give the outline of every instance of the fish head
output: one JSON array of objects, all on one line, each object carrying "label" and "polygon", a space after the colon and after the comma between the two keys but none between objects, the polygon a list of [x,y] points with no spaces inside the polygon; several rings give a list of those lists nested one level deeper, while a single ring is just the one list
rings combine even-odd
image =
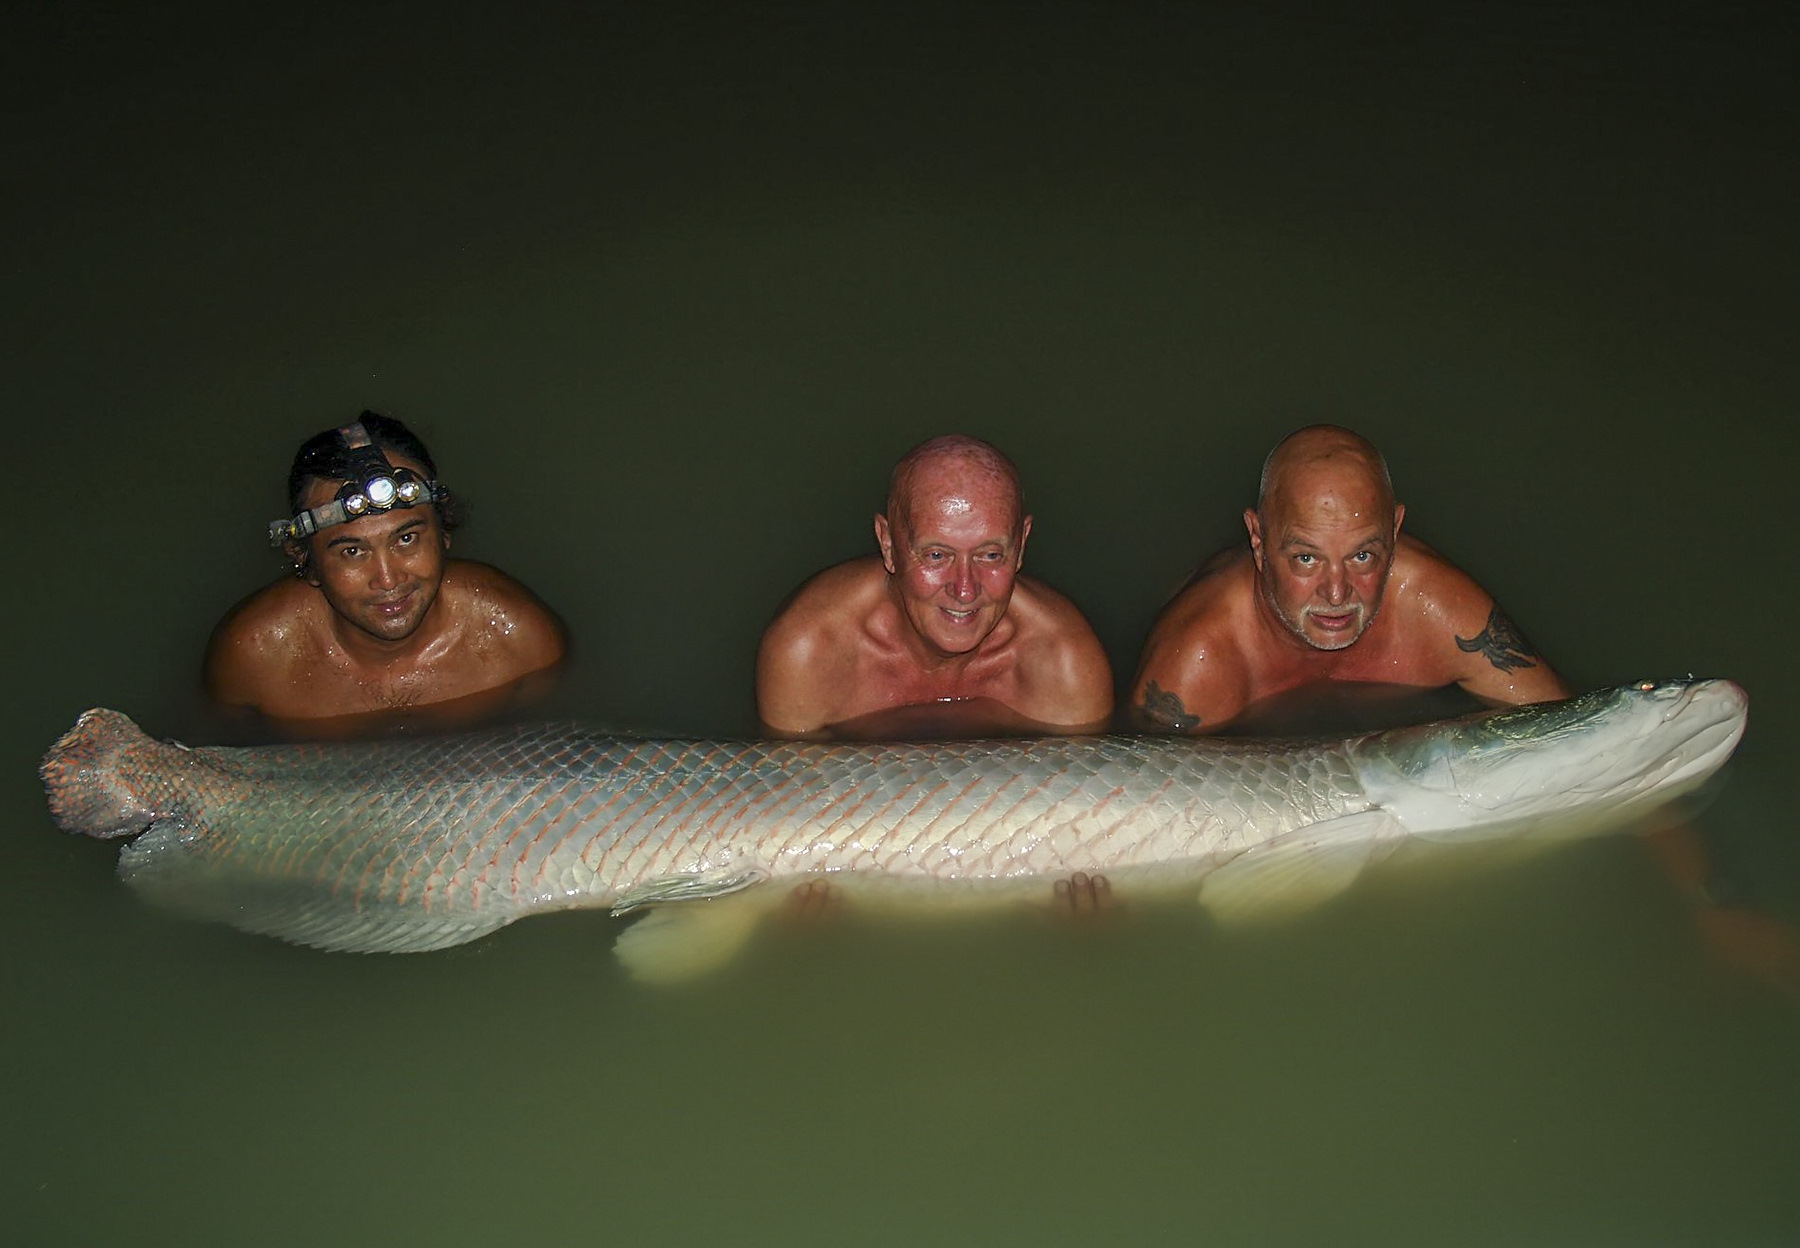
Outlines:
[{"label": "fish head", "polygon": [[1350,748],[1368,797],[1418,836],[1439,833],[1496,834],[1519,830],[1520,825],[1566,816],[1584,829],[1596,820],[1609,823],[1654,809],[1703,783],[1723,765],[1741,738],[1747,721],[1747,697],[1742,688],[1726,679],[1639,683],[1594,691],[1564,700],[1478,713],[1464,718],[1403,728],[1358,739]]}]

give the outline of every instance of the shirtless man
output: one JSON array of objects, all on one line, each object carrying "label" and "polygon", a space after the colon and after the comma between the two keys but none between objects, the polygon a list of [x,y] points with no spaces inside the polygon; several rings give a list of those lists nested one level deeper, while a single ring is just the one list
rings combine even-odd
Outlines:
[{"label": "shirtless man", "polygon": [[1220,552],[1164,610],[1149,635],[1129,697],[1136,722],[1152,730],[1198,733],[1218,730],[1265,699],[1320,682],[1435,688],[1454,685],[1488,704],[1520,704],[1567,697],[1570,691],[1478,584],[1422,542],[1400,533],[1405,508],[1396,502],[1385,463],[1371,443],[1347,429],[1322,425],[1301,429],[1279,444],[1265,462],[1257,506],[1244,513],[1249,548]]},{"label": "shirtless man", "polygon": [[204,660],[204,682],[209,697],[223,707],[255,712],[300,735],[337,735],[415,718],[460,725],[500,707],[533,674],[545,673],[563,658],[568,640],[560,620],[525,587],[492,566],[447,557],[455,506],[425,446],[399,421],[365,412],[357,423],[309,438],[297,452],[288,480],[292,517],[271,524],[271,540],[286,551],[294,572],[246,597],[216,626]]},{"label": "shirtless man", "polygon": [[[798,589],[765,632],[757,658],[756,691],[759,720],[771,736],[808,738],[963,737],[1003,734],[1075,734],[1105,730],[1113,708],[1113,681],[1104,648],[1072,602],[1019,570],[1030,529],[1015,465],[993,446],[972,437],[951,434],[926,442],[906,455],[893,471],[885,512],[873,520],[879,553],[824,570]],[[1079,914],[1110,909],[1110,889],[1104,877],[1078,873],[1054,885],[1058,905]],[[835,892],[817,882],[795,890],[796,909],[817,912]]]},{"label": "shirtless man", "polygon": [[757,662],[756,692],[759,720],[771,736],[821,739],[1101,732],[1110,720],[1114,688],[1105,652],[1084,617],[1068,599],[1019,571],[1033,519],[1024,513],[1017,470],[999,450],[973,437],[953,435],[927,441],[904,457],[893,471],[886,511],[873,520],[879,553],[828,568],[800,587],[763,635]]}]

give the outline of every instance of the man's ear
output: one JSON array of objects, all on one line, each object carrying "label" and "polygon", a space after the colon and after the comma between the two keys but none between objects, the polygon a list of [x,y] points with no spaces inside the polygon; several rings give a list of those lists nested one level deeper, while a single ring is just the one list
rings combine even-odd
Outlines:
[{"label": "man's ear", "polygon": [[1260,517],[1254,508],[1247,508],[1243,514],[1244,522],[1247,530],[1254,563],[1259,572],[1264,570],[1265,560],[1261,522]]},{"label": "man's ear", "polygon": [[1400,533],[1405,513],[1405,509],[1404,504],[1396,503],[1394,511],[1394,523],[1393,527],[1394,535],[1397,538]]},{"label": "man's ear", "polygon": [[891,528],[885,514],[876,514],[873,523],[877,542],[885,568],[890,575],[896,573],[897,569],[893,554],[893,546]]},{"label": "man's ear", "polygon": [[1022,568],[1025,547],[1032,528],[1032,517],[1028,515],[1023,518],[1020,528],[1020,532],[1015,553],[1015,572]]},{"label": "man's ear", "polygon": [[292,539],[283,541],[282,547],[283,553],[290,562],[294,575],[308,584],[317,587],[321,582],[313,571],[306,545]]}]

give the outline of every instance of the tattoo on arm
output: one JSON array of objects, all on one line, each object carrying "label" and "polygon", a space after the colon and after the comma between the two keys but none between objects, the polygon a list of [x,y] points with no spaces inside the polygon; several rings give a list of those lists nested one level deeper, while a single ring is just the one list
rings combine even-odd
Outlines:
[{"label": "tattoo on arm", "polygon": [[1152,680],[1146,686],[1142,700],[1137,709],[1141,719],[1151,725],[1176,731],[1187,731],[1199,726],[1201,717],[1187,713],[1179,696],[1172,692],[1163,690]]},{"label": "tattoo on arm", "polygon": [[1492,610],[1483,631],[1471,638],[1455,637],[1456,644],[1464,653],[1483,653],[1492,665],[1502,672],[1537,666],[1538,656],[1524,636],[1496,604]]}]

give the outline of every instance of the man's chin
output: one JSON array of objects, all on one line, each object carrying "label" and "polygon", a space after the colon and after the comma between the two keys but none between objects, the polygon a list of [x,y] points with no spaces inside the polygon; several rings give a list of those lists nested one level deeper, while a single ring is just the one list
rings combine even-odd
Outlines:
[{"label": "man's chin", "polygon": [[1346,627],[1334,629],[1323,628],[1311,621],[1300,630],[1302,638],[1313,648],[1323,651],[1336,651],[1350,648],[1362,635],[1366,628],[1359,620]]},{"label": "man's chin", "polygon": [[359,625],[364,632],[378,640],[389,642],[404,641],[417,631],[422,618],[410,616],[399,618],[380,617],[364,619]]}]

